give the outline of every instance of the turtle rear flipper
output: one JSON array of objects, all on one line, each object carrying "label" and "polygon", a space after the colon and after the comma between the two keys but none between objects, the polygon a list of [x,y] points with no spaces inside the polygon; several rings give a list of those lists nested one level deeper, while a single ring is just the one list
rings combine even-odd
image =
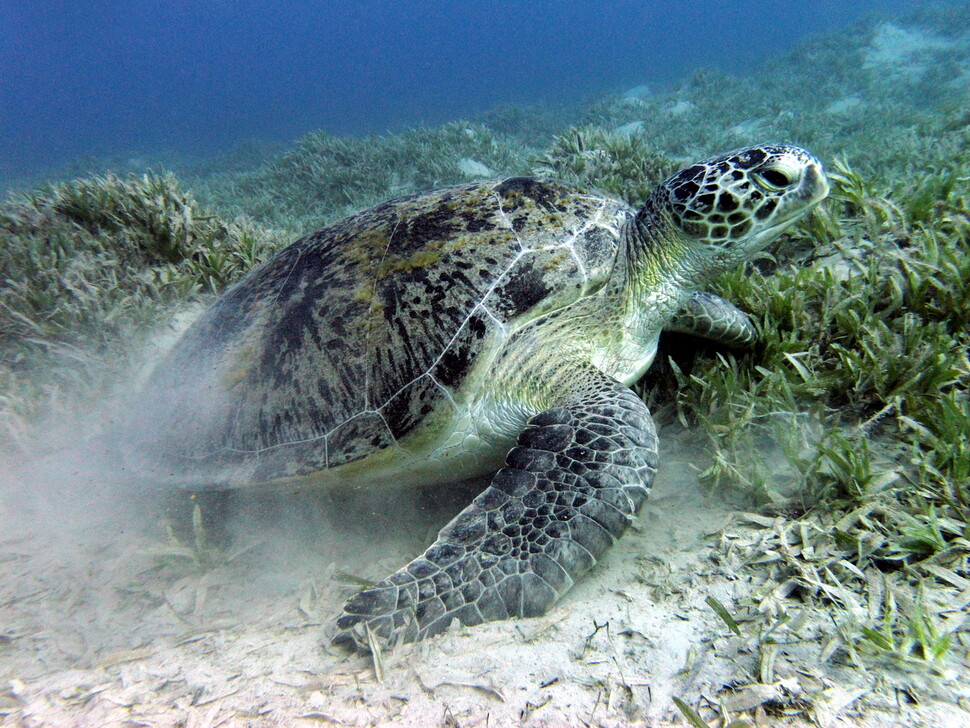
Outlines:
[{"label": "turtle rear flipper", "polygon": [[631,390],[590,367],[561,405],[533,416],[488,488],[442,530],[436,542],[420,557],[386,579],[349,599],[337,623],[336,645],[367,648],[367,626],[380,639],[390,641],[416,641],[445,630],[454,618],[466,625],[509,618],[540,616],[580,578],[625,531],[646,499],[657,465],[657,438],[647,407]]}]

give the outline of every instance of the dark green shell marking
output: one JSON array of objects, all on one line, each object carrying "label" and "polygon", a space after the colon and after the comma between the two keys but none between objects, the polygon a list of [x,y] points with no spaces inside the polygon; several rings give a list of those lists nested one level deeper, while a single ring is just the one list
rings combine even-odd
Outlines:
[{"label": "dark green shell marking", "polygon": [[286,248],[232,289],[198,320],[159,369],[144,399],[138,430],[162,453],[157,468],[203,474],[198,484],[259,482],[307,474],[359,460],[379,450],[401,443],[435,411],[450,408],[489,340],[504,337],[507,324],[567,304],[603,281],[614,262],[618,224],[632,213],[621,204],[554,183],[514,177],[497,183],[463,185],[393,200],[329,226]]}]

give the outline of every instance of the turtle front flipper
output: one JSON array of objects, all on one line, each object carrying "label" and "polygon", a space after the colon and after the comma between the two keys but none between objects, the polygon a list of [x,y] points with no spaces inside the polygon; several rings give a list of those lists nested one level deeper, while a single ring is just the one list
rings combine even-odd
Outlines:
[{"label": "turtle front flipper", "polygon": [[657,466],[657,437],[647,406],[627,388],[590,367],[557,405],[531,418],[488,488],[442,530],[436,542],[422,555],[384,581],[351,597],[337,623],[339,630],[333,642],[352,647],[368,646],[367,626],[381,641],[417,641],[445,630],[454,618],[467,625],[508,618],[540,616],[582,576],[626,530],[645,501]]},{"label": "turtle front flipper", "polygon": [[681,311],[676,314],[664,328],[665,331],[685,333],[715,341],[721,344],[738,349],[751,349],[760,338],[757,328],[751,318],[731,303],[715,295],[705,292],[695,292]]}]

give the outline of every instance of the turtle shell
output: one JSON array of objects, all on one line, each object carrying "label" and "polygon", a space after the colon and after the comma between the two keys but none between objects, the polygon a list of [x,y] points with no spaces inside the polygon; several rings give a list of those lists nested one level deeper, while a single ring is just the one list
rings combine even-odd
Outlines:
[{"label": "turtle shell", "polygon": [[613,267],[620,227],[634,212],[620,202],[550,181],[519,177],[497,181],[460,185],[394,199],[330,225],[285,248],[230,289],[199,317],[149,378],[126,430],[140,467],[189,487],[240,485],[304,476],[364,459],[380,450],[405,445],[423,428],[423,440],[447,437],[448,431],[426,431],[433,414],[461,405],[482,382],[470,376],[483,352],[500,344],[516,327],[547,311],[562,307],[601,287]]}]

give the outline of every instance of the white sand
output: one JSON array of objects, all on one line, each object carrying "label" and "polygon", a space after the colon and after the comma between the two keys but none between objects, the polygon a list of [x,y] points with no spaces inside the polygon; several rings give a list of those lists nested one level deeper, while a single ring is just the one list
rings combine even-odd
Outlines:
[{"label": "white sand", "polygon": [[[724,686],[759,683],[758,650],[749,636],[737,640],[704,600],[712,595],[730,609],[757,585],[758,576],[730,567],[719,544],[732,517],[724,504],[703,498],[691,467],[692,444],[665,432],[662,470],[651,500],[636,525],[586,579],[545,617],[454,629],[425,643],[403,646],[383,658],[383,682],[378,682],[371,658],[331,653],[325,646],[330,624],[350,590],[338,572],[376,579],[407,562],[469,495],[451,498],[443,508],[396,505],[389,514],[376,498],[362,504],[330,503],[324,495],[273,499],[268,513],[254,496],[236,508],[236,547],[245,551],[212,570],[161,568],[149,549],[164,545],[155,523],[158,504],[101,491],[101,485],[71,453],[62,453],[31,476],[8,473],[0,485],[0,726],[265,726],[342,725],[443,726],[686,725],[671,699],[679,696],[715,725],[718,701],[726,701],[732,718],[747,709],[760,725],[798,724],[839,725],[968,725],[970,714],[943,703],[901,706],[867,691],[875,682],[863,674],[861,688],[817,662],[823,644],[814,638],[782,645],[768,684],[731,693]],[[42,498],[24,498],[27,486]]]}]

